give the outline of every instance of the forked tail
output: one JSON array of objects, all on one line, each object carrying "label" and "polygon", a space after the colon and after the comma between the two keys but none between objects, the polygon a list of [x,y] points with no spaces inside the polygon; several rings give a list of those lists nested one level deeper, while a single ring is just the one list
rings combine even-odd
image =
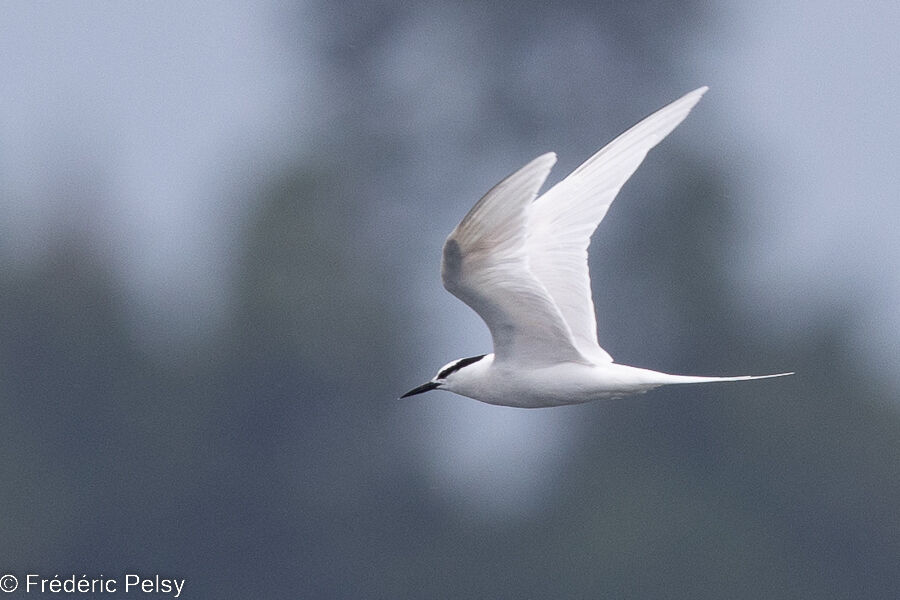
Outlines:
[{"label": "forked tail", "polygon": [[794,375],[794,372],[786,372],[784,373],[772,374],[756,376],[751,375],[741,376],[716,377],[702,376],[670,375],[672,379],[666,384],[681,384],[702,383],[721,382],[740,381],[771,378]]}]

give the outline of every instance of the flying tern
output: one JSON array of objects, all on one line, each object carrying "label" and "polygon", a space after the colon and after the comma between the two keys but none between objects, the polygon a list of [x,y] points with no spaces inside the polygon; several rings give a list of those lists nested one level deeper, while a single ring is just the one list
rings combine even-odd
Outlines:
[{"label": "flying tern", "polygon": [[712,377],[677,375],[617,364],[598,343],[587,258],[590,238],[623,185],[639,166],[648,152],[684,119],[708,88],[702,86],[659,110],[613,140],[564,179],[538,197],[539,191],[556,160],[554,152],[541,155],[499,183],[479,200],[448,237],[443,248],[441,271],[444,287],[470,307],[484,320],[491,333],[494,353],[458,359],[444,365],[431,380],[401,396],[406,397],[436,389],[445,390],[491,404],[528,408],[575,404],[645,392],[664,385],[748,380],[789,375],[793,373],[752,376]]}]

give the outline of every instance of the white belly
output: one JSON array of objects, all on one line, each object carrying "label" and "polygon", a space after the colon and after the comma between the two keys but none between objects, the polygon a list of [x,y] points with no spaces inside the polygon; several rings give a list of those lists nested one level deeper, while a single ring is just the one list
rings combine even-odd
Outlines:
[{"label": "white belly", "polygon": [[562,363],[548,367],[529,369],[515,369],[492,364],[477,381],[470,381],[454,392],[491,404],[529,408],[545,407],[583,403],[600,399],[618,397],[644,392],[669,382],[666,374],[612,363],[594,366],[571,363]]}]

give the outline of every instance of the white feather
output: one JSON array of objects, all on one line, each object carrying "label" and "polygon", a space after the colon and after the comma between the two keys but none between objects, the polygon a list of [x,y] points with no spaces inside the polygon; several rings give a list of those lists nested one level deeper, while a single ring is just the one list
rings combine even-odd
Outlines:
[{"label": "white feather", "polygon": [[528,223],[528,210],[557,157],[550,153],[538,157],[491,189],[468,213],[450,235],[444,245],[442,263],[442,277],[445,288],[475,310],[489,327],[492,336],[496,361],[512,360],[525,366],[557,363],[561,361],[587,362],[577,349],[568,326],[546,288],[531,272],[525,243]]}]

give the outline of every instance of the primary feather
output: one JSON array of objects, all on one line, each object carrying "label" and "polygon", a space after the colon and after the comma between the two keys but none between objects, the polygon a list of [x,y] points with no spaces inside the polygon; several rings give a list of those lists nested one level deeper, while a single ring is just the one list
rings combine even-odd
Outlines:
[{"label": "primary feather", "polygon": [[569,326],[577,348],[595,361],[612,361],[611,356],[598,345],[597,327],[589,274],[587,250],[593,233],[621,188],[639,166],[650,150],[683,121],[708,88],[701,87],[646,118],[619,136],[585,162],[567,177],[548,190],[529,207],[527,252],[531,271],[548,291]]}]

